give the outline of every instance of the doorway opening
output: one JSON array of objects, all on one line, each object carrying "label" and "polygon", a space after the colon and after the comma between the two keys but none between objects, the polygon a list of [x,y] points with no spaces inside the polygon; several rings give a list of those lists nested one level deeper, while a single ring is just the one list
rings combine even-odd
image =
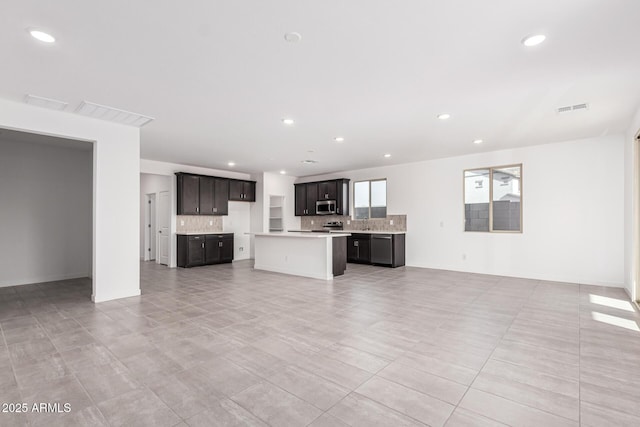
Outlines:
[{"label": "doorway opening", "polygon": [[50,297],[58,294],[71,295],[79,299],[90,299],[93,293],[94,231],[94,144],[90,142],[9,129],[0,128],[0,218],[4,219],[0,227],[0,252],[7,255],[0,258],[0,287],[29,285]]},{"label": "doorway opening", "polygon": [[140,198],[141,202],[140,217],[140,260],[154,262],[168,266],[171,258],[171,229],[170,225],[171,217],[171,176],[141,173],[140,178]]}]

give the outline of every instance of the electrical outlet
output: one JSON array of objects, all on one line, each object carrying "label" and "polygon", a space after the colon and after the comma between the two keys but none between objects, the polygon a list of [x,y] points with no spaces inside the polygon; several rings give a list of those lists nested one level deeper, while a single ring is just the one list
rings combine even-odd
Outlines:
[{"label": "electrical outlet", "polygon": [[444,221],[441,221],[440,223],[440,227],[443,228],[444,226]]},{"label": "electrical outlet", "polygon": [[243,252],[244,248],[243,247],[239,247],[239,252]]},{"label": "electrical outlet", "polygon": [[392,221],[391,219],[389,222],[390,225],[393,225],[394,223],[393,219]]},{"label": "electrical outlet", "polygon": [[180,223],[181,226],[184,226],[185,224],[184,220],[181,220]]},{"label": "electrical outlet", "polygon": [[347,225],[350,225],[351,223],[351,221],[349,220],[347,220]]},{"label": "electrical outlet", "polygon": [[313,225],[314,224],[314,220],[311,220],[311,224]]},{"label": "electrical outlet", "polygon": [[467,256],[464,252],[462,255],[462,260],[465,261],[466,261],[467,257]]},{"label": "electrical outlet", "polygon": [[209,223],[210,226],[213,226],[213,220],[210,220]]}]

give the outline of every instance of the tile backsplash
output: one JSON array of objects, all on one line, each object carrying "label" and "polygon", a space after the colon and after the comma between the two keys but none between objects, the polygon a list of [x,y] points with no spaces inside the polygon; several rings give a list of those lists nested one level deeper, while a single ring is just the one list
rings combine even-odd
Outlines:
[{"label": "tile backsplash", "polygon": [[[195,216],[187,215],[178,215],[176,218],[176,232],[179,233],[202,232],[223,232],[223,221],[221,216],[213,216],[199,215]],[[185,225],[182,225],[183,221]]]},{"label": "tile backsplash", "polygon": [[[368,229],[374,231],[407,231],[407,215],[389,215],[385,218],[380,218],[361,220],[354,220],[347,216],[329,215],[322,216],[307,216],[301,217],[301,229],[320,229],[326,222],[335,221],[341,221],[345,230],[355,231]],[[393,226],[389,223],[393,220]],[[346,223],[350,220],[350,224]]]}]

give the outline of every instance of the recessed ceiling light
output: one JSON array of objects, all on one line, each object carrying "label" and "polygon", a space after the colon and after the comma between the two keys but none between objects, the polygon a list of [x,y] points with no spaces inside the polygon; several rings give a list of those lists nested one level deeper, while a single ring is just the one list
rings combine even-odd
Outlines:
[{"label": "recessed ceiling light", "polygon": [[283,175],[287,173],[286,172],[285,170],[281,170],[280,173],[281,174]]},{"label": "recessed ceiling light", "polygon": [[337,137],[333,139],[337,142],[344,142],[345,138],[343,137]]},{"label": "recessed ceiling light", "polygon": [[545,41],[546,37],[545,35],[539,34],[538,35],[534,35],[528,36],[523,39],[521,41],[524,46],[530,47],[538,45]]},{"label": "recessed ceiling light", "polygon": [[283,124],[288,125],[292,125],[294,124],[294,120],[290,118],[283,118],[282,120]]},{"label": "recessed ceiling light", "polygon": [[450,118],[451,116],[450,114],[446,113],[442,113],[437,116],[438,119],[442,120],[446,120]]},{"label": "recessed ceiling light", "polygon": [[235,162],[231,162],[233,161],[229,162],[228,161],[228,166],[232,167],[235,166]]},{"label": "recessed ceiling light", "polygon": [[302,161],[301,162],[301,163],[306,164],[314,164],[319,162],[315,160],[304,160]]},{"label": "recessed ceiling light", "polygon": [[385,159],[386,158],[390,158],[391,156],[391,154],[384,154]]},{"label": "recessed ceiling light", "polygon": [[297,43],[301,41],[302,37],[300,33],[296,32],[287,32],[289,33],[285,33],[284,38],[287,42],[292,43]]},{"label": "recessed ceiling light", "polygon": [[55,42],[55,38],[51,35],[47,33],[40,30],[34,29],[30,29],[28,30],[31,36],[40,41],[47,43],[53,43]]},{"label": "recessed ceiling light", "polygon": [[475,144],[479,144],[483,143],[483,140],[481,139],[477,139],[472,142]]}]

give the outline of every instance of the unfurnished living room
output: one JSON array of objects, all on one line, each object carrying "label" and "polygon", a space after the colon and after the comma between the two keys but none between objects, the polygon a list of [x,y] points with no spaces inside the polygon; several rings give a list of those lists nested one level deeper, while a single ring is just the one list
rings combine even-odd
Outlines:
[{"label": "unfurnished living room", "polygon": [[196,0],[189,2],[4,0],[0,8],[0,387],[0,426],[270,426],[274,427],[409,426],[640,426],[640,56],[638,52],[640,3],[633,0],[418,1]]}]

